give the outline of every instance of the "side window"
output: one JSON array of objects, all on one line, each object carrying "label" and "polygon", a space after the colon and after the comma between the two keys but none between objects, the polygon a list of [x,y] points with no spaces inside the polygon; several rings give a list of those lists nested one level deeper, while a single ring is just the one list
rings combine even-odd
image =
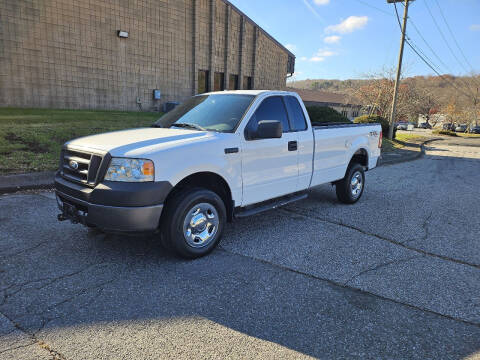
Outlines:
[{"label": "side window", "polygon": [[251,130],[255,131],[258,125],[258,122],[264,120],[279,120],[282,124],[283,132],[289,132],[290,128],[286,111],[284,103],[281,96],[274,96],[273,97],[269,97],[263,101],[257,109],[252,117],[248,126]]},{"label": "side window", "polygon": [[285,99],[289,116],[292,123],[293,129],[295,131],[303,131],[307,129],[307,125],[303,110],[297,99],[293,96],[286,96]]}]

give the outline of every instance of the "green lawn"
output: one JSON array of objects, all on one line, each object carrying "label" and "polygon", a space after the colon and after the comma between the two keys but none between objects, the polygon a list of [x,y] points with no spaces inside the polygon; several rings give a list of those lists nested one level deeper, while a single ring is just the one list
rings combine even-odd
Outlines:
[{"label": "green lawn", "polygon": [[129,128],[149,126],[162,115],[158,113],[140,112],[65,110],[35,109],[0,108],[0,174],[21,173],[56,169],[58,165],[61,146],[68,140],[82,136]]},{"label": "green lawn", "polygon": [[457,136],[470,138],[471,137],[476,138],[480,138],[480,134],[466,133],[457,133]]},{"label": "green lawn", "polygon": [[388,139],[384,138],[382,144],[382,152],[388,152],[393,151],[396,149],[400,149],[408,145],[414,145],[420,142],[427,140],[427,137],[415,134],[403,133],[397,133],[396,138],[392,141]]}]

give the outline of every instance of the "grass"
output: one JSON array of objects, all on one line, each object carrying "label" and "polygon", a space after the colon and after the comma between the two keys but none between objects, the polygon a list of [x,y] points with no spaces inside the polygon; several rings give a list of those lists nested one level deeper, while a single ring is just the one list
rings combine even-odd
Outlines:
[{"label": "grass", "polygon": [[463,137],[474,138],[480,138],[480,134],[464,133],[457,133],[457,136]]},{"label": "grass", "polygon": [[129,128],[149,126],[162,115],[158,113],[140,112],[67,110],[35,109],[0,108],[0,174],[21,173],[39,171],[53,170],[58,167],[61,145],[67,141],[78,137]]},{"label": "grass", "polygon": [[390,152],[404,147],[410,145],[415,145],[419,142],[427,140],[427,137],[415,134],[405,133],[397,133],[395,140],[390,140],[383,137],[382,148],[382,152]]}]

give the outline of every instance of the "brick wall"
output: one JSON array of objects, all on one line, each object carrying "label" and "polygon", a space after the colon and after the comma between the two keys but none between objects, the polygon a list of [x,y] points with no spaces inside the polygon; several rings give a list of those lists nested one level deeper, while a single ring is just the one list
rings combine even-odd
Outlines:
[{"label": "brick wall", "polygon": [[[143,110],[150,110],[166,101],[182,101],[196,92],[197,70],[210,70],[212,78],[214,72],[225,72],[225,80],[230,73],[252,76],[255,68],[254,88],[284,88],[288,53],[253,23],[222,0],[47,0],[0,0],[0,106],[138,110],[137,97]],[[153,100],[152,89],[160,89],[162,93],[161,101]],[[116,32],[121,29],[129,32],[128,39],[119,38]],[[242,22],[245,26],[242,40]]]}]

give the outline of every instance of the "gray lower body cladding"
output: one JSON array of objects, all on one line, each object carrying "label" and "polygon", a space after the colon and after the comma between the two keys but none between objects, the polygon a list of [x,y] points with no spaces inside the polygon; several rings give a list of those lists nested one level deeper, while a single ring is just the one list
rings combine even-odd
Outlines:
[{"label": "gray lower body cladding", "polygon": [[104,181],[92,188],[65,180],[58,173],[55,178],[55,186],[58,206],[62,213],[58,218],[62,220],[69,219],[90,226],[98,227],[106,231],[121,232],[150,232],[157,230],[164,202],[173,186],[168,182],[128,183]]}]

